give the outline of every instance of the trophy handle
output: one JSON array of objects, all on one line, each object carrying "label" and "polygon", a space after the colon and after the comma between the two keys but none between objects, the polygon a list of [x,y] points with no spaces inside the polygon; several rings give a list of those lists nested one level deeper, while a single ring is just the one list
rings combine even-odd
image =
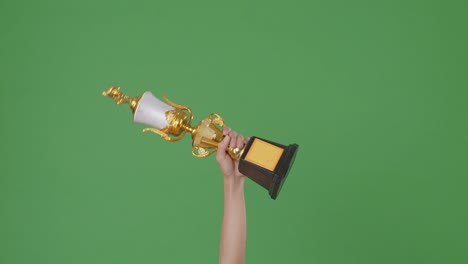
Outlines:
[{"label": "trophy handle", "polygon": [[211,155],[216,152],[216,149],[211,149],[213,150],[208,151],[204,148],[200,147],[194,147],[193,146],[192,151],[193,156],[194,156],[198,158],[202,158],[207,157]]},{"label": "trophy handle", "polygon": [[180,104],[177,104],[171,101],[163,94],[162,96],[165,101],[170,105],[176,108],[183,110],[187,110],[189,113],[189,120],[188,125],[191,125],[191,123],[193,119],[193,114],[192,110],[188,107]]},{"label": "trophy handle", "polygon": [[222,128],[224,128],[225,124],[224,125],[224,121],[220,115],[216,113],[211,113],[209,116],[209,118],[213,121],[210,121],[214,124],[218,125]]}]

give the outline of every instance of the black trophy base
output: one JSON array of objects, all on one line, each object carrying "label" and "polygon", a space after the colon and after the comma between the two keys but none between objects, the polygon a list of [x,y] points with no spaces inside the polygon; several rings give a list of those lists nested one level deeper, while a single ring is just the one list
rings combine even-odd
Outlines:
[{"label": "black trophy base", "polygon": [[256,137],[251,137],[244,150],[239,163],[239,171],[246,176],[269,191],[269,194],[272,199],[276,199],[283,185],[294,162],[296,154],[298,150],[298,144],[292,144],[287,146]]}]

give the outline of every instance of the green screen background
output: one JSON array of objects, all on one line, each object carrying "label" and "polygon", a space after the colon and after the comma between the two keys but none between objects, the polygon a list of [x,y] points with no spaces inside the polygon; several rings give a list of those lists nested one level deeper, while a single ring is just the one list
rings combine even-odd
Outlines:
[{"label": "green screen background", "polygon": [[178,143],[167,143],[157,135],[141,133],[143,126],[133,124],[130,109],[100,95],[111,86],[121,86],[125,93],[135,96],[149,90],[158,96],[165,94],[175,102],[191,106],[197,122],[213,111],[222,115],[228,125],[245,135],[254,135],[285,144],[298,143],[300,147],[294,166],[277,201],[270,200],[267,191],[251,181],[246,181],[248,232],[246,260],[250,263],[468,263],[468,165],[467,4],[462,1],[91,1],[0,1],[1,170],[0,175],[0,263],[217,263],[222,214],[222,179],[214,157],[199,159],[192,157],[189,136]]}]

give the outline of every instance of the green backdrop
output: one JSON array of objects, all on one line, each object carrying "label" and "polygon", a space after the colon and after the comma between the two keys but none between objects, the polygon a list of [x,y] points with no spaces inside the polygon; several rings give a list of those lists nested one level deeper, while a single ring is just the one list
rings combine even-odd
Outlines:
[{"label": "green backdrop", "polygon": [[468,263],[468,123],[467,4],[463,1],[53,1],[0,1],[1,170],[0,175],[0,264],[31,263],[217,263],[222,214],[222,179],[214,157],[199,160],[191,156],[189,137],[177,143],[164,142],[158,135],[141,133],[143,126],[133,124],[130,109],[101,96],[102,91],[116,84],[133,97],[147,90],[193,108],[196,123],[211,112],[218,112],[231,127],[245,135],[255,135],[285,144],[298,143],[300,147],[294,166],[277,201],[270,200],[267,191],[250,181],[246,182],[248,235],[246,259],[248,263],[393,263]]}]

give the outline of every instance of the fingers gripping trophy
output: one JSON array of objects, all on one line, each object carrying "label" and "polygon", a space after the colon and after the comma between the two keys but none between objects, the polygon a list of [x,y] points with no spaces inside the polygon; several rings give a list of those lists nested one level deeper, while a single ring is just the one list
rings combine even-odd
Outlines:
[{"label": "fingers gripping trophy", "polygon": [[[207,157],[216,152],[218,145],[224,138],[222,130],[225,124],[220,115],[213,113],[203,119],[196,125],[192,127],[193,113],[189,107],[172,102],[166,96],[162,96],[165,102],[161,101],[148,91],[139,96],[131,97],[122,93],[119,87],[112,86],[101,94],[111,98],[118,104],[129,104],[133,114],[134,123],[144,124],[150,126],[143,129],[143,132],[152,132],[171,142],[176,142],[182,139],[188,131],[192,137],[192,155],[199,158]],[[253,136],[242,149],[229,147],[226,149],[231,158],[239,161],[239,171],[246,176],[268,190],[271,198],[276,199],[293,164],[298,148],[298,144],[282,145],[268,140]]]}]

